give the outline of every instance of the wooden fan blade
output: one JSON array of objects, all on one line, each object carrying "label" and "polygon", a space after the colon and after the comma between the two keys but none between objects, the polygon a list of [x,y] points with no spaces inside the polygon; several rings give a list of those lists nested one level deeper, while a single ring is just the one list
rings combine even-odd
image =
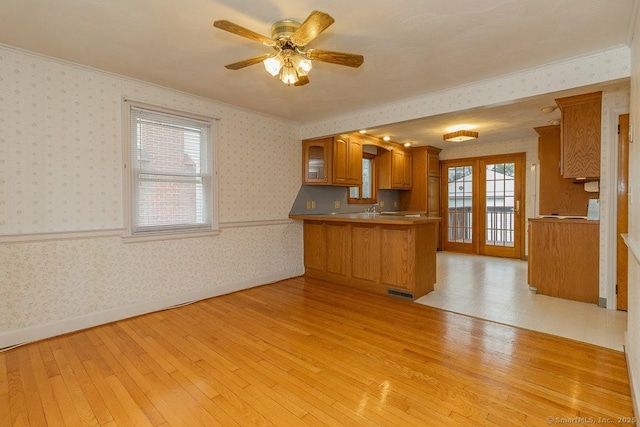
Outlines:
[{"label": "wooden fan blade", "polygon": [[332,63],[357,68],[364,62],[364,57],[361,55],[337,52],[314,49],[310,49],[306,51],[306,55],[309,59]]},{"label": "wooden fan blade", "polygon": [[334,19],[329,15],[325,13],[317,11],[313,11],[309,16],[291,36],[290,41],[297,46],[305,46],[314,39],[327,28],[334,23]]},{"label": "wooden fan blade", "polygon": [[294,82],[294,86],[302,86],[307,84],[310,82],[308,76],[301,76],[297,79],[299,80],[295,83]]},{"label": "wooden fan blade", "polygon": [[271,54],[264,54],[250,58],[231,64],[225,65],[225,68],[232,70],[238,70],[248,66],[253,65],[259,63],[272,56]]},{"label": "wooden fan blade", "polygon": [[260,42],[267,46],[274,46],[275,44],[274,40],[238,25],[226,20],[218,20],[213,23],[214,27],[221,29],[246,38],[256,41]]}]

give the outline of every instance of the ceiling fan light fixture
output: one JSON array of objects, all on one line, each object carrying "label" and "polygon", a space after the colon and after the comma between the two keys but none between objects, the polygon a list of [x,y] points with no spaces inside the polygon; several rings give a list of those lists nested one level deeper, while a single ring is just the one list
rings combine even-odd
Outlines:
[{"label": "ceiling fan light fixture", "polygon": [[299,55],[295,55],[297,56],[293,59],[294,65],[295,63],[296,70],[299,76],[307,76],[311,69],[312,69],[312,65],[311,60],[304,58]]},{"label": "ceiling fan light fixture", "polygon": [[469,130],[459,130],[454,132],[448,133],[443,135],[443,140],[453,142],[460,142],[478,138],[479,134],[477,132]]},{"label": "ceiling fan light fixture", "polygon": [[266,71],[273,76],[277,76],[284,65],[284,61],[279,54],[268,58],[263,61]]},{"label": "ceiling fan light fixture", "polygon": [[287,85],[294,85],[298,80],[298,75],[295,69],[291,63],[285,63],[280,72],[280,76],[279,77],[282,82]]}]

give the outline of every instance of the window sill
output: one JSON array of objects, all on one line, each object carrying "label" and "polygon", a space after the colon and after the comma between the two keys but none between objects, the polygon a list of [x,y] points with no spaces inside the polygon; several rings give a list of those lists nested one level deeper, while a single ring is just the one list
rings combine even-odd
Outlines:
[{"label": "window sill", "polygon": [[212,230],[208,231],[194,231],[190,232],[186,231],[180,232],[161,232],[142,235],[126,235],[122,236],[124,243],[131,243],[155,241],[170,240],[190,238],[194,238],[216,236],[220,234],[220,230]]}]

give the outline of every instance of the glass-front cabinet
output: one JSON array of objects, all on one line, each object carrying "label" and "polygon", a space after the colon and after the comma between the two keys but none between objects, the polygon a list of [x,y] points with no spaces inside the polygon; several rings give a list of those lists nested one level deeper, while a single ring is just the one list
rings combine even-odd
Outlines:
[{"label": "glass-front cabinet", "polygon": [[345,186],[362,185],[362,144],[358,139],[340,136],[303,141],[303,185],[311,184]]},{"label": "glass-front cabinet", "polygon": [[333,138],[325,138],[316,140],[307,140],[303,141],[303,184],[330,184],[331,162],[331,153],[333,142]]}]

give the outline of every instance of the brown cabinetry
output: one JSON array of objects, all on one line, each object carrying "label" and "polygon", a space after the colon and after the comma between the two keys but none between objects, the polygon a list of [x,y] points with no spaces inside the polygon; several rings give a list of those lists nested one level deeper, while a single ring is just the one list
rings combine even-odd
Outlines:
[{"label": "brown cabinetry", "polygon": [[362,142],[354,137],[339,136],[333,137],[303,141],[303,185],[330,185],[343,186],[362,185]]},{"label": "brown cabinetry", "polygon": [[362,182],[362,155],[363,149],[361,141],[355,137],[342,135],[334,138],[333,149],[334,158],[333,161],[333,185],[360,185]]},{"label": "brown cabinetry", "polygon": [[332,177],[332,169],[331,165],[333,145],[333,138],[325,138],[316,140],[307,140],[303,141],[303,184],[322,184],[326,185],[331,183]]},{"label": "brown cabinetry", "polygon": [[561,173],[564,178],[575,179],[599,179],[600,175],[601,116],[601,104],[602,92],[597,92],[581,95],[555,99],[561,111]]},{"label": "brown cabinetry", "polygon": [[544,215],[569,215],[586,216],[587,212],[588,200],[592,198],[598,198],[598,193],[589,193],[584,190],[584,186],[562,177],[559,166],[560,162],[560,126],[544,126],[534,128],[538,135],[539,181],[539,214]]},{"label": "brown cabinetry", "polygon": [[377,158],[378,176],[378,189],[391,189],[408,190],[412,188],[412,156],[410,152],[394,148],[390,150],[380,150]]},{"label": "brown cabinetry", "polygon": [[538,294],[597,304],[599,299],[599,222],[576,219],[555,219],[540,218],[529,220],[529,242],[528,277],[530,286],[537,288]]},{"label": "brown cabinetry", "polygon": [[389,289],[400,292],[415,299],[433,290],[436,279],[436,251],[434,235],[436,231],[437,220],[418,220],[414,222],[403,218],[403,221],[385,220],[379,217],[371,220],[341,220],[337,217],[322,219],[317,216],[291,216],[303,220],[305,275],[346,285],[377,293],[386,294]]},{"label": "brown cabinetry", "polygon": [[426,147],[418,147],[412,149],[412,186],[411,191],[400,193],[400,209],[404,211],[412,211],[427,212],[429,216],[440,217],[440,179],[439,156],[440,149],[428,146]]}]

